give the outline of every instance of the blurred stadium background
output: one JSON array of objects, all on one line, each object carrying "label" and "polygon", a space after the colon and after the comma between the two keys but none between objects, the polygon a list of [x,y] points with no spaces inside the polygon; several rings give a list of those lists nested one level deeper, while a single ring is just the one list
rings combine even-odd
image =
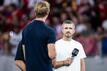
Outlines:
[{"label": "blurred stadium background", "polygon": [[[47,0],[51,5],[51,11],[46,23],[55,30],[57,39],[59,39],[62,37],[61,30],[61,25],[64,20],[68,19],[72,19],[76,26],[76,32],[74,38],[75,39],[80,42],[81,42],[83,46],[87,56],[86,61],[86,71],[107,71],[107,31],[107,0]],[[41,0],[0,0],[0,71],[21,71],[15,66],[14,62],[14,58],[16,53],[17,47],[18,44],[21,39],[22,38],[21,33],[24,27],[31,21],[35,18],[34,10],[33,8],[35,3],[39,2],[37,1],[43,1]]]}]

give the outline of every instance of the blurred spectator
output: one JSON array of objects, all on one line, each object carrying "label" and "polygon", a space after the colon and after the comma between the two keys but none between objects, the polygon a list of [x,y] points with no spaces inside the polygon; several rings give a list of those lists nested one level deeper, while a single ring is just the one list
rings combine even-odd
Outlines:
[{"label": "blurred spectator", "polygon": [[3,44],[2,33],[0,31],[0,54],[2,52],[3,48]]},{"label": "blurred spectator", "polygon": [[11,47],[11,51],[12,55],[16,56],[14,55],[16,55],[17,47],[20,40],[21,42],[22,36],[22,32],[19,25],[14,25],[13,29],[14,30],[9,32],[10,40],[9,38],[9,43]]},{"label": "blurred spectator", "polygon": [[60,18],[61,22],[62,22],[67,19],[69,19],[69,17],[67,13],[63,11],[62,11],[60,15]]},{"label": "blurred spectator", "polygon": [[100,20],[102,23],[105,19],[107,14],[107,0],[102,0],[101,2],[100,0],[99,7],[100,16]]},{"label": "blurred spectator", "polygon": [[84,15],[80,14],[79,17],[79,21],[76,27],[76,32],[79,33],[86,31],[90,28],[88,27],[92,27],[87,25],[90,25],[88,19],[88,17],[87,16],[83,14]]},{"label": "blurred spectator", "polygon": [[60,29],[62,29],[60,21],[58,18],[59,17],[53,17],[52,21],[54,24],[54,28],[56,32],[56,36],[58,40],[59,39],[62,37],[62,30]]},{"label": "blurred spectator", "polygon": [[14,23],[17,19],[16,15],[15,17],[14,15],[15,14],[13,14],[16,9],[16,5],[12,4],[7,6],[6,6],[4,10],[4,14],[6,18],[5,23],[5,29],[3,29],[7,32],[8,30],[8,32],[12,30],[13,26],[13,21]]},{"label": "blurred spectator", "polygon": [[35,4],[36,3],[40,1],[44,1],[42,0],[27,0],[28,2],[28,6],[29,8],[33,8]]},{"label": "blurred spectator", "polygon": [[92,27],[92,29],[96,30],[96,27],[98,27],[99,23],[96,23],[96,16],[95,12],[92,7],[89,3],[88,3],[81,5],[79,8],[79,9],[78,13],[84,15],[86,15],[88,19],[88,22],[89,20]]},{"label": "blurred spectator", "polygon": [[23,15],[21,20],[20,20],[18,24],[19,24],[20,27],[18,28],[22,29],[26,26],[29,21],[27,16],[25,15]]},{"label": "blurred spectator", "polygon": [[106,18],[102,24],[102,26],[104,30],[104,35],[102,39],[102,51],[103,55],[107,55],[107,16]]},{"label": "blurred spectator", "polygon": [[[90,41],[94,42],[91,45],[94,45],[87,48],[85,48],[86,53],[89,55],[92,55],[90,54],[92,51],[98,51],[97,55],[98,53],[99,55],[100,50],[106,50],[107,44],[106,39],[106,34],[107,26],[106,28],[107,22],[106,24],[107,20],[106,18],[107,12],[107,0],[46,0],[50,2],[51,6],[50,14],[47,21],[46,21],[48,26],[51,26],[56,32],[57,39],[58,39],[62,37],[61,26],[62,21],[66,20],[67,19],[72,19],[72,20],[76,25],[76,32],[77,30],[76,37],[77,37],[86,43],[85,46],[90,44]],[[35,6],[33,5],[39,1],[43,1],[41,0],[0,0],[0,32],[2,33],[3,37],[3,47],[4,53],[9,53],[10,49],[11,51],[10,45],[8,45],[8,43],[9,39],[8,39],[4,41],[4,33],[6,37],[7,36],[10,35],[10,32],[13,32],[14,25],[19,25],[21,30],[26,26],[29,21],[33,21],[31,20],[36,17],[34,13],[34,9],[31,7]],[[101,27],[99,31],[99,26],[102,26],[103,30],[104,29],[103,33],[100,33],[101,29]],[[92,46],[96,46],[96,42],[97,43],[99,48],[101,46],[101,49],[97,50],[97,48]],[[91,35],[84,35],[84,33],[87,34],[91,33],[89,34]],[[90,50],[86,50],[89,48],[90,48]],[[93,39],[97,39],[94,41],[93,40]],[[90,31],[88,32],[86,33],[86,31]],[[99,45],[100,42],[101,45]],[[49,22],[50,24],[47,23]],[[96,48],[96,50],[94,49],[95,48]],[[4,45],[5,43],[5,47]],[[86,41],[88,42],[85,42]],[[92,50],[91,48],[92,47]],[[96,55],[96,52],[95,53]]]},{"label": "blurred spectator", "polygon": [[102,26],[105,30],[106,32],[107,28],[107,15],[106,18],[102,23]]},{"label": "blurred spectator", "polygon": [[12,54],[10,52],[11,49],[9,45],[9,36],[8,32],[5,32],[5,34],[4,32],[2,36],[3,40],[3,54],[8,55]]},{"label": "blurred spectator", "polygon": [[98,47],[97,49],[96,42],[97,44],[96,40],[95,40],[93,35],[91,35],[93,34],[88,31],[84,31],[80,33],[78,38],[77,39],[83,46],[87,56],[92,56],[96,55],[97,51]]},{"label": "blurred spectator", "polygon": [[102,40],[102,52],[103,56],[107,55],[107,32],[106,32]]},{"label": "blurred spectator", "polygon": [[98,47],[95,57],[97,63],[102,63],[103,59],[102,61],[102,40],[104,33],[104,29],[102,27],[98,27],[97,30],[96,34],[95,32],[95,37],[97,41],[97,47]]},{"label": "blurred spectator", "polygon": [[6,6],[12,4],[19,5],[19,1],[17,0],[4,0],[4,6]]},{"label": "blurred spectator", "polygon": [[78,33],[76,33],[78,36],[76,39],[82,44],[86,53],[86,55],[91,56],[96,55],[98,47],[97,49],[97,42],[94,36],[92,28],[89,20],[87,16],[83,14],[84,15],[80,14],[79,16],[79,20],[80,24],[77,24],[76,31]]},{"label": "blurred spectator", "polygon": [[5,27],[5,17],[4,17],[2,12],[0,12],[0,32],[3,32]]}]

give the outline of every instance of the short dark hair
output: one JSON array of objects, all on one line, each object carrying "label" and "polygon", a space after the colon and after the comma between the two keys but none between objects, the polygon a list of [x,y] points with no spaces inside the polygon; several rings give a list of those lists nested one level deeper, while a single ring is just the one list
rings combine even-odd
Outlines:
[{"label": "short dark hair", "polygon": [[66,20],[62,23],[69,24],[71,24],[74,23],[70,20]]}]

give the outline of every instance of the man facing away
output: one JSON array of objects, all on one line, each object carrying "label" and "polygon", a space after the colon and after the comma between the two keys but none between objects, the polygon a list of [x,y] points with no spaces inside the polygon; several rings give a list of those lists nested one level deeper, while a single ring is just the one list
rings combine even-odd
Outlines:
[{"label": "man facing away", "polygon": [[[53,63],[54,71],[85,71],[85,64],[84,59],[86,56],[82,46],[80,43],[73,39],[72,40],[73,35],[75,32],[75,27],[74,23],[70,20],[65,20],[67,21],[64,21],[62,25],[62,29],[63,37],[61,39],[57,40],[55,44],[56,52],[56,57],[53,61]],[[73,52],[75,53],[76,52],[77,56],[73,57]],[[77,52],[73,50],[76,49],[80,52]]]},{"label": "man facing away", "polygon": [[[51,60],[55,58],[56,55],[55,50],[54,44],[56,40],[54,31],[52,29],[45,25],[45,23],[44,23],[46,19],[47,18],[50,11],[50,7],[49,3],[45,1],[40,1],[42,2],[38,2],[35,7],[35,9],[36,19],[35,19],[28,25],[26,27],[23,31],[22,34],[22,39],[20,43],[19,44],[15,60],[16,65],[23,71],[52,71],[52,69]],[[22,48],[23,44],[25,47],[25,52]]]}]

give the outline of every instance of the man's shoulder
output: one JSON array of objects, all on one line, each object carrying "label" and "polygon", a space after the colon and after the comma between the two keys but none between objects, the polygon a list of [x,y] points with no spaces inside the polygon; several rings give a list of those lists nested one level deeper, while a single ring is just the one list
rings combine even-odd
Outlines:
[{"label": "man's shoulder", "polygon": [[[25,32],[31,30],[34,25],[32,24],[36,22],[33,20],[31,22],[30,20],[24,28],[23,27],[23,32]],[[33,31],[33,30],[32,29],[32,31]]]},{"label": "man's shoulder", "polygon": [[58,39],[55,43],[56,44],[62,43],[62,39]]},{"label": "man's shoulder", "polygon": [[73,43],[80,46],[83,45],[78,41],[73,39]]},{"label": "man's shoulder", "polygon": [[55,33],[54,29],[46,25],[46,30],[45,28],[46,32],[48,32],[49,35],[55,35]]},{"label": "man's shoulder", "polygon": [[47,30],[50,31],[54,31],[54,29],[47,25],[46,26]]}]

